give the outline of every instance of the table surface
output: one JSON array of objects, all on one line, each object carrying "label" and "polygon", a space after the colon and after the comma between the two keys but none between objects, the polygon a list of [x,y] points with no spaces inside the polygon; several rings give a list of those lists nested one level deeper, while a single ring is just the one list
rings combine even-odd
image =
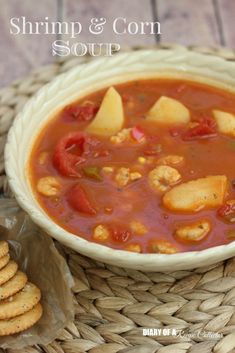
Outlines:
[{"label": "table surface", "polygon": [[[47,35],[26,35],[20,34],[16,35],[10,34],[10,18],[25,16],[28,21],[45,21],[46,16],[52,21],[81,21],[84,30],[74,41],[79,42],[94,42],[94,35],[90,34],[87,29],[91,17],[105,17],[107,21],[104,32],[95,38],[96,42],[119,42],[122,47],[133,45],[151,45],[162,42],[177,43],[187,45],[214,46],[224,46],[235,49],[235,32],[234,24],[235,0],[141,0],[117,0],[113,1],[107,0],[42,0],[38,1],[26,0],[0,0],[0,52],[1,56],[0,67],[0,87],[6,86],[12,81],[25,75],[37,66],[55,61],[51,51],[51,43],[57,39],[70,39],[65,35],[60,36],[51,34]],[[125,34],[117,36],[112,30],[112,21],[118,17],[124,17],[129,21],[160,21],[162,35],[135,35]]]}]

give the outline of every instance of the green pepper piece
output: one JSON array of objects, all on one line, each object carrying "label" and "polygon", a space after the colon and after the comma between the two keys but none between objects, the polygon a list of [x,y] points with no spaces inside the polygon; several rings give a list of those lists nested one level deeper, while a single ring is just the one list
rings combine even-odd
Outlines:
[{"label": "green pepper piece", "polygon": [[100,168],[96,166],[87,166],[83,168],[83,171],[86,176],[92,179],[94,179],[98,181],[102,181],[103,180],[100,174]]}]

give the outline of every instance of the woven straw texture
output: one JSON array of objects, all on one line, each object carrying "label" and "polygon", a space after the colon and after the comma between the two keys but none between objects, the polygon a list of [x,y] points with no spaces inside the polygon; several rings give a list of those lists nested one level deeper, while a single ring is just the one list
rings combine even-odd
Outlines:
[{"label": "woven straw texture", "polygon": [[[17,353],[36,353],[40,352],[53,353],[113,353],[117,352],[128,353],[182,353],[211,352],[220,353],[235,352],[235,258],[217,264],[206,268],[201,268],[189,271],[181,271],[166,273],[144,273],[140,271],[119,268],[94,261],[78,254],[56,242],[58,249],[65,258],[74,277],[75,283],[73,290],[76,316],[75,321],[60,333],[57,340],[47,346],[30,347]],[[14,118],[26,102],[39,88],[59,74],[66,71],[79,63],[94,59],[88,56],[81,58],[73,58],[40,68],[32,73],[29,77],[15,82],[9,87],[0,90],[0,186],[6,196],[12,196],[7,184],[4,172],[3,151],[7,132]],[[223,49],[213,49],[201,47],[190,47],[189,50],[217,55],[231,61],[235,61],[235,52]],[[143,336],[143,328],[160,329],[157,336]],[[181,335],[177,336],[170,334],[162,328],[181,330]],[[166,50],[176,45],[160,45]],[[17,352],[8,349],[8,353]]]}]

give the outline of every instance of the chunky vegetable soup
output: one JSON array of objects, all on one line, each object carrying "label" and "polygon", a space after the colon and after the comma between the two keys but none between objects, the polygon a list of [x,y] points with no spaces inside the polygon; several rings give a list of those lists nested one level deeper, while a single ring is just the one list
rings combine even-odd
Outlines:
[{"label": "chunky vegetable soup", "polygon": [[88,240],[115,248],[144,253],[163,253],[170,254],[186,251],[199,250],[230,242],[235,239],[235,95],[216,88],[194,82],[164,79],[158,80],[153,79],[131,82],[115,86],[92,94],[66,107],[50,121],[37,138],[30,157],[30,174],[32,186],[37,199],[47,214],[59,225],[65,229]]}]

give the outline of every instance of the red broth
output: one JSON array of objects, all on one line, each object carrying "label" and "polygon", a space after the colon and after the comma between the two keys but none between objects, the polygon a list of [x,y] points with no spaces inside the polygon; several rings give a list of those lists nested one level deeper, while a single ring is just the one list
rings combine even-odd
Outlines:
[{"label": "red broth", "polygon": [[[157,160],[163,156],[175,154],[185,157],[185,164],[177,168],[182,176],[181,182],[185,182],[210,175],[226,175],[229,181],[229,185],[227,199],[235,199],[235,139],[221,134],[216,131],[215,135],[208,138],[190,140],[181,137],[188,133],[187,127],[174,128],[160,126],[153,122],[146,122],[145,115],[157,99],[163,95],[177,99],[190,110],[191,120],[206,119],[212,119],[212,109],[218,109],[235,114],[235,95],[226,91],[198,83],[176,80],[141,80],[114,86],[122,97],[126,121],[124,128],[138,126],[134,137],[138,140],[143,132],[147,142],[143,144],[139,143],[133,145],[127,144],[116,145],[111,142],[109,137],[87,136],[93,140],[99,141],[98,145],[90,147],[93,153],[88,153],[84,160],[77,165],[78,175],[70,177],[63,175],[55,166],[53,160],[56,146],[61,139],[69,133],[83,131],[95,115],[107,89],[96,92],[64,109],[53,118],[41,132],[35,142],[30,158],[30,173],[32,186],[38,201],[46,213],[60,226],[70,232],[91,241],[100,242],[93,237],[95,227],[104,224],[107,228],[112,230],[112,236],[100,243],[116,249],[128,249],[128,245],[138,245],[138,251],[145,253],[152,252],[151,244],[155,239],[166,240],[180,252],[205,249],[230,242],[234,239],[227,235],[235,233],[235,222],[226,220],[218,216],[218,209],[208,209],[195,213],[173,212],[165,208],[162,203],[162,194],[153,192],[148,182],[148,174],[156,165]],[[175,230],[179,225],[184,225],[206,218],[211,224],[211,230],[207,236],[199,242],[181,241],[174,236]],[[122,188],[117,185],[113,174],[104,172],[102,168],[107,166],[116,169],[123,167],[130,168],[134,171],[141,173],[142,177]],[[39,179],[46,176],[56,176],[61,186],[59,196],[47,197],[36,191]],[[95,213],[78,212],[74,207],[73,203],[86,197]],[[146,227],[146,233],[138,236],[130,227],[130,221],[138,221]],[[76,157],[80,154],[80,146],[75,147],[71,145],[71,154]],[[141,164],[138,157],[145,157],[150,163]],[[88,167],[96,167],[88,170],[88,177],[83,171]],[[70,190],[79,184],[80,190]],[[72,202],[70,196],[77,192]],[[81,109],[84,105],[89,108]]]}]

